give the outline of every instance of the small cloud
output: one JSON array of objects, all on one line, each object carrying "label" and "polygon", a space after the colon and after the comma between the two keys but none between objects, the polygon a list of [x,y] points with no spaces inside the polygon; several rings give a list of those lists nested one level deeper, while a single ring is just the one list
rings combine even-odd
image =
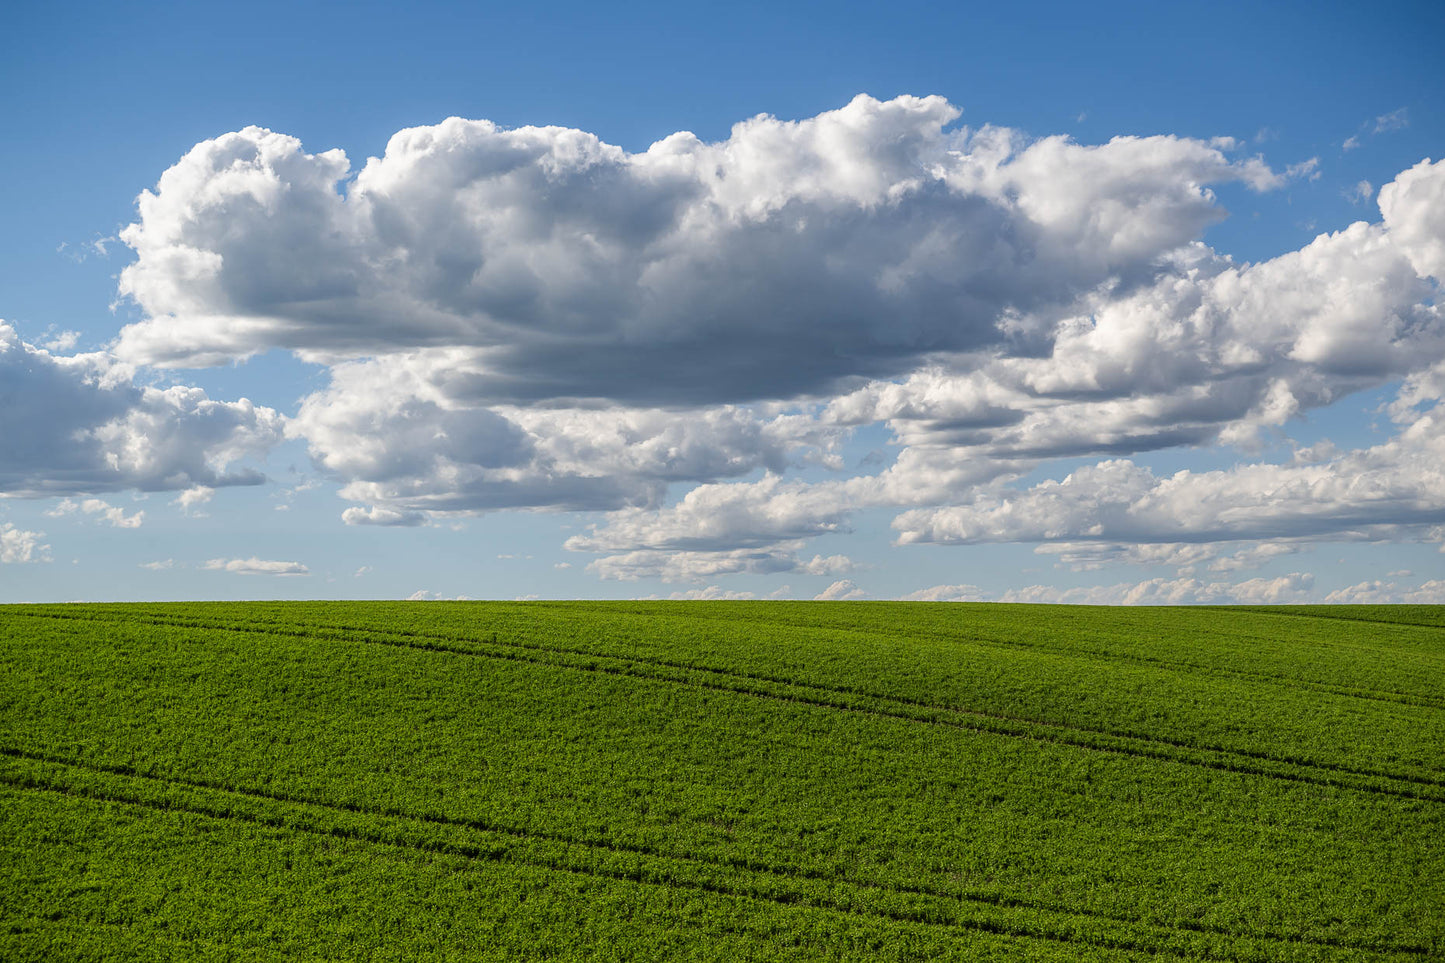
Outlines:
[{"label": "small cloud", "polygon": [[538,594],[534,593],[515,597],[514,596],[513,601],[521,602],[528,601],[535,601],[542,597]]},{"label": "small cloud", "polygon": [[472,601],[471,597],[464,595],[460,595],[453,597],[444,596],[438,593],[427,590],[418,590],[407,597],[406,601]]},{"label": "small cloud", "polygon": [[245,559],[213,559],[203,563],[202,568],[211,571],[223,571],[235,574],[250,575],[301,576],[310,575],[309,569],[302,563],[291,561],[263,560],[256,557]]},{"label": "small cloud", "polygon": [[366,509],[355,507],[346,509],[341,516],[344,523],[348,525],[366,525],[392,527],[412,527],[422,525],[426,520],[426,516],[419,512],[401,512],[389,509],[373,506]]},{"label": "small cloud", "polygon": [[20,530],[11,523],[7,522],[0,525],[0,562],[5,564],[22,563],[47,562],[51,560],[49,545],[41,544],[38,540],[44,536],[44,532]]},{"label": "small cloud", "polygon": [[1362,145],[1358,136],[1351,136],[1344,141],[1342,145],[1342,149],[1347,152],[1357,149]]},{"label": "small cloud", "polygon": [[554,569],[563,570],[573,568],[572,563],[566,562],[559,562],[554,564]]},{"label": "small cloud", "polygon": [[867,593],[860,589],[851,579],[841,579],[831,584],[827,589],[815,596],[813,600],[851,600],[863,598]]},{"label": "small cloud", "polygon": [[115,236],[102,236],[98,234],[89,241],[72,244],[66,241],[60,242],[55,252],[77,264],[87,261],[90,256],[96,256],[104,258],[109,256],[109,246],[119,239]]},{"label": "small cloud", "polygon": [[953,585],[943,584],[916,591],[899,597],[898,601],[982,601],[986,599],[986,594],[978,586],[970,584],[959,584]]},{"label": "small cloud", "polygon": [[215,489],[207,486],[195,486],[180,493],[170,504],[177,505],[185,515],[192,517],[208,517],[206,513],[198,511],[199,507],[208,503],[215,493]]},{"label": "small cloud", "polygon": [[1317,180],[1322,176],[1319,168],[1320,162],[1318,157],[1313,157],[1293,165],[1289,165],[1286,169],[1286,176],[1291,179],[1300,178],[1313,182]]},{"label": "small cloud", "polygon": [[1417,586],[1401,585],[1397,583],[1378,580],[1370,580],[1331,592],[1322,600],[1327,604],[1424,604],[1437,605],[1445,602],[1445,580],[1429,580]]},{"label": "small cloud", "polygon": [[1374,194],[1374,189],[1372,184],[1367,180],[1360,180],[1353,188],[1348,191],[1344,192],[1344,196],[1354,204],[1361,204],[1370,200]]},{"label": "small cloud", "polygon": [[173,559],[167,558],[168,559],[140,563],[138,567],[154,571],[163,571],[168,570],[174,567],[175,563]]},{"label": "small cloud", "polygon": [[44,513],[49,517],[61,517],[74,514],[94,515],[98,516],[97,521],[118,528],[135,529],[143,524],[145,514],[143,510],[127,516],[124,510],[98,498],[89,498],[79,501],[66,498]]},{"label": "small cloud", "polygon": [[844,555],[833,555],[826,558],[820,555],[815,555],[812,559],[798,566],[798,570],[809,575],[831,576],[848,574],[856,569],[856,564],[848,557]]},{"label": "small cloud", "polygon": [[1376,117],[1374,122],[1373,133],[1377,134],[1389,132],[1405,128],[1409,125],[1408,110],[1404,106],[1389,113]]},{"label": "small cloud", "polygon": [[750,600],[756,597],[754,593],[743,591],[725,591],[715,584],[705,588],[674,592],[668,597],[672,600]]},{"label": "small cloud", "polygon": [[1211,138],[1209,142],[1210,146],[1221,151],[1230,151],[1235,150],[1242,146],[1239,140],[1230,136],[1217,136]]},{"label": "small cloud", "polygon": [[353,577],[358,578],[365,576],[373,571],[373,567],[368,565],[364,565],[355,570]]},{"label": "small cloud", "polygon": [[53,353],[64,352],[74,349],[80,338],[80,332],[69,330],[64,330],[52,336],[49,340],[42,342],[42,347]]},{"label": "small cloud", "polygon": [[1413,577],[1414,574],[1412,570],[1406,569],[1392,571],[1387,573],[1387,577],[1394,578],[1406,578]]}]

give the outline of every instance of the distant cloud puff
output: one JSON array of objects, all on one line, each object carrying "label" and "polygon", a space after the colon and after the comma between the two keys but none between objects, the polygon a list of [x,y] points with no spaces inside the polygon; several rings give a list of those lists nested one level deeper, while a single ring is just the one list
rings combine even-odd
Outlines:
[{"label": "distant cloud puff", "polygon": [[201,566],[204,570],[220,571],[244,575],[301,576],[310,574],[308,567],[298,562],[267,560],[252,557],[247,559],[213,559],[206,562]]},{"label": "distant cloud puff", "polygon": [[44,532],[19,529],[12,522],[0,523],[0,564],[42,562],[50,560],[50,546],[41,543],[40,539],[44,537]]},{"label": "distant cloud puff", "polygon": [[78,501],[66,498],[44,513],[51,517],[60,517],[73,514],[96,515],[98,521],[116,528],[138,528],[143,524],[145,515],[144,510],[127,515],[122,508],[111,505],[102,499],[90,498]]},{"label": "distant cloud puff", "polygon": [[865,598],[867,594],[852,581],[847,579],[842,579],[832,583],[822,592],[815,596],[813,600],[849,600]]},{"label": "distant cloud puff", "polygon": [[346,525],[364,525],[398,527],[408,527],[422,525],[427,517],[420,512],[404,512],[375,507],[364,509],[353,507],[344,510],[341,517]]}]

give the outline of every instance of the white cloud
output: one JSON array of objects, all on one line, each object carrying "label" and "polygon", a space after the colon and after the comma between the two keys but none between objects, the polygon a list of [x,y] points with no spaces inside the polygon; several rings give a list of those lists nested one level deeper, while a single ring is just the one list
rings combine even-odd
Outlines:
[{"label": "white cloud", "polygon": [[427,516],[418,512],[405,512],[373,506],[367,509],[351,507],[344,510],[341,517],[346,525],[363,525],[397,527],[419,526],[425,522]]},{"label": "white cloud", "polygon": [[118,528],[138,528],[144,523],[145,511],[139,511],[127,516],[123,509],[98,498],[87,498],[77,502],[67,497],[45,512],[48,517],[60,517],[73,514],[96,515],[97,521]]},{"label": "white cloud", "polygon": [[213,559],[203,563],[202,568],[206,570],[219,571],[245,575],[302,576],[310,574],[308,567],[298,562],[288,561],[265,560],[255,557],[247,559]]},{"label": "white cloud", "polygon": [[[124,330],[117,349],[129,361],[181,366],[224,363],[277,347],[329,365],[329,379],[284,426],[350,501],[346,524],[395,525],[515,508],[609,512],[565,547],[598,555],[588,568],[602,578],[707,582],[731,574],[848,575],[852,560],[805,551],[808,538],[847,531],[859,510],[897,508],[900,542],[1038,541],[1065,566],[1165,565],[1181,576],[1253,569],[1316,538],[1412,537],[1444,521],[1438,436],[1428,405],[1445,383],[1445,323],[1437,294],[1445,263],[1445,163],[1421,162],[1379,190],[1380,222],[1360,222],[1263,263],[1239,264],[1199,240],[1223,214],[1208,185],[1234,180],[1260,191],[1320,175],[1317,157],[1275,173],[1230,138],[1123,137],[1095,146],[997,128],[953,128],[958,111],[939,98],[860,99],[798,123],[757,116],[712,145],[681,132],[633,155],[580,131],[454,120],[400,132],[357,172],[340,151],[308,155],[295,139],[253,127],[198,144],[139,200],[139,219],[121,235],[137,256],[120,283],[144,317]],[[226,467],[276,442],[282,419],[247,402],[213,403],[194,389],[136,388],[130,369],[106,354],[63,358],[23,345],[25,361],[96,410],[51,420],[37,447],[89,444],[73,466],[52,453],[12,480],[0,467],[0,489],[35,494],[166,488],[195,492],[260,477]],[[1158,478],[1127,456],[1178,446],[1230,444],[1248,455],[1298,417],[1357,391],[1402,379],[1398,437],[1368,450]],[[840,472],[848,434],[881,421],[892,432],[897,454],[872,476],[788,478],[802,464]],[[1011,481],[1059,457],[1102,459],[1059,481],[1012,489]],[[1176,578],[1147,591],[1207,594],[1223,583]]]},{"label": "white cloud", "polygon": [[255,470],[227,470],[244,457],[263,452],[281,439],[281,416],[246,400],[223,402],[211,400],[199,389],[179,386],[163,389],[135,385],[133,369],[102,352],[61,356],[23,341],[11,326],[0,320],[0,383],[5,389],[5,403],[0,406],[0,437],[5,438],[5,459],[0,465],[0,492],[28,496],[89,494],[134,489],[150,491],[256,483],[263,479]]},{"label": "white cloud", "polygon": [[743,591],[726,591],[715,584],[704,588],[671,593],[669,598],[673,600],[749,600],[755,598],[754,593]]},{"label": "white cloud", "polygon": [[330,361],[445,346],[474,399],[500,401],[602,397],[641,405],[737,402],[825,390],[842,377],[905,373],[922,353],[998,345],[1014,337],[997,324],[1003,315],[1063,304],[1111,278],[1139,272],[1222,216],[1206,183],[1239,180],[1261,191],[1282,182],[1257,159],[1233,162],[1205,142],[1173,137],[1123,137],[1087,146],[1057,135],[1032,141],[1003,128],[950,130],[959,111],[937,96],[880,102],[861,95],[845,107],[794,123],[761,116],[736,124],[728,140],[710,145],[683,131],[632,155],[579,130],[527,127],[510,130],[461,118],[400,132],[339,191],[351,168],[340,150],[311,155],[289,136],[253,127],[198,144],[138,200],[140,219],[120,234],[138,257],[121,275],[121,288],[148,316],[124,330],[119,347],[130,360],[167,364],[216,364],[278,346]]},{"label": "white cloud", "polygon": [[465,595],[451,596],[447,596],[428,590],[418,590],[407,597],[407,601],[471,601],[472,597]]},{"label": "white cloud", "polygon": [[857,568],[856,562],[844,555],[837,554],[826,557],[814,554],[813,558],[799,565],[797,571],[805,574],[821,576],[830,576],[850,573]]},{"label": "white cloud", "polygon": [[967,543],[1013,541],[1179,542],[1272,539],[1385,537],[1403,526],[1425,527],[1445,520],[1445,438],[1434,415],[1423,415],[1394,439],[1381,445],[1316,462],[1242,465],[1232,469],[1203,472],[1181,471],[1163,478],[1127,460],[1110,460],[1079,469],[1060,481],[1043,481],[1023,491],[981,494],[970,504],[905,512],[894,521],[900,543]]},{"label": "white cloud", "polygon": [[1438,279],[1445,279],[1445,159],[1433,163],[1427,158],[1398,176],[1390,183],[1381,188],[1378,200],[1383,219],[1393,241],[1403,251],[1420,275],[1432,275]]},{"label": "white cloud", "polygon": [[58,353],[72,351],[78,343],[80,338],[80,333],[72,330],[65,330],[51,336],[49,340],[42,343],[41,347],[51,353]]},{"label": "white cloud", "polygon": [[1303,178],[1309,181],[1319,180],[1322,175],[1319,169],[1320,162],[1318,157],[1312,157],[1304,161],[1291,165],[1286,168],[1285,176],[1290,179]]},{"label": "white cloud", "polygon": [[1154,579],[1108,586],[1080,587],[1062,589],[1041,584],[1003,592],[997,601],[1063,604],[1120,605],[1241,604],[1285,604],[1306,601],[1313,584],[1313,574],[1295,572],[1275,578],[1256,578],[1235,583],[1219,582],[1206,583],[1194,578]]},{"label": "white cloud", "polygon": [[0,523],[0,563],[6,564],[19,563],[46,562],[51,560],[50,546],[39,542],[44,536],[44,532],[19,529],[12,522]]},{"label": "white cloud", "polygon": [[756,482],[700,485],[690,490],[676,505],[657,511],[630,509],[612,513],[606,525],[567,539],[564,547],[574,551],[601,552],[645,548],[674,551],[718,551],[738,546],[759,548],[831,532],[846,531],[843,518],[851,506],[842,498],[842,484],[786,482],[775,474]]},{"label": "white cloud", "polygon": [[1324,600],[1327,604],[1445,604],[1445,580],[1429,580],[1417,586],[1405,586],[1393,581],[1369,580],[1328,593]]},{"label": "white cloud", "polygon": [[214,495],[216,489],[206,486],[196,486],[181,492],[171,503],[178,505],[184,514],[194,517],[206,517],[206,513],[199,511],[200,507],[210,502]]},{"label": "white cloud", "polygon": [[982,601],[987,599],[987,594],[977,586],[970,584],[942,584],[919,590],[899,597],[898,601]]},{"label": "white cloud", "polygon": [[164,571],[172,569],[175,564],[174,559],[168,558],[167,559],[141,563],[140,562],[139,567],[153,571]]},{"label": "white cloud", "polygon": [[[1180,575],[1190,575],[1201,567],[1212,572],[1229,572],[1256,568],[1278,557],[1303,551],[1304,544],[1266,541],[1251,544],[1232,542],[1202,543],[1175,542],[1155,543],[1080,542],[1043,543],[1035,549],[1035,553],[1058,556],[1060,565],[1075,571],[1093,571],[1120,564],[1141,565],[1156,565],[1174,568]],[[1240,544],[1244,546],[1232,552],[1228,551]]]},{"label": "white cloud", "polygon": [[1409,125],[1408,108],[1402,107],[1388,113],[1375,118],[1373,132],[1377,134],[1405,128]]},{"label": "white cloud", "polygon": [[448,354],[420,352],[335,367],[330,388],[305,398],[287,433],[305,438],[318,465],[344,482],[343,496],[416,519],[416,512],[463,512],[510,508],[541,507],[582,510],[657,504],[669,483],[741,475],[762,467],[780,471],[809,449],[825,451],[834,433],[797,415],[768,416],[732,405],[689,413],[658,409],[571,409],[482,406],[467,395],[468,373],[451,366]]},{"label": "white cloud", "polygon": [[852,580],[843,579],[834,582],[820,593],[814,596],[814,600],[852,600],[866,597],[867,593],[858,587]]},{"label": "white cloud", "polygon": [[601,558],[589,563],[588,570],[607,580],[635,581],[644,578],[658,578],[665,582],[698,581],[733,574],[768,575],[791,572],[830,576],[852,571],[855,567],[851,560],[841,555],[828,556],[814,555],[812,559],[802,560],[797,553],[802,541],[792,541],[761,549],[742,549],[697,551],[638,550]]},{"label": "white cloud", "polygon": [[1348,152],[1357,149],[1361,146],[1361,142],[1359,136],[1355,135],[1348,138],[1342,143],[1342,150]]}]

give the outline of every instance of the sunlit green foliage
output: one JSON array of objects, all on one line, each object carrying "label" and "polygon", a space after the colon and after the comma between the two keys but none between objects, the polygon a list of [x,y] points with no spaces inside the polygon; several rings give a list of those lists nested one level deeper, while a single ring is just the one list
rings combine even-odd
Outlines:
[{"label": "sunlit green foliage", "polygon": [[300,958],[569,959],[1423,960],[1445,952],[1445,608],[1431,607],[1112,609],[984,605],[771,603],[289,603],[20,606],[0,607],[0,957],[7,960]]}]

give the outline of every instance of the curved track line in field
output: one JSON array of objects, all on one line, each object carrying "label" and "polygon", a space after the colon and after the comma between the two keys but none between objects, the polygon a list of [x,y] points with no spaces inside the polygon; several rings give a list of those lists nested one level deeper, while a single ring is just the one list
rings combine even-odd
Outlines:
[{"label": "curved track line in field", "polygon": [[[1382,946],[1357,941],[1270,932],[1241,933],[1221,927],[1187,921],[1153,922],[1093,910],[1064,908],[1003,895],[960,893],[923,885],[840,878],[803,867],[778,867],[750,860],[677,855],[651,847],[575,838],[564,834],[502,826],[477,819],[411,813],[388,807],[367,807],[352,803],[337,803],[236,786],[215,781],[155,775],[127,766],[69,760],[20,749],[0,746],[0,755],[53,765],[148,781],[161,785],[224,793],[287,806],[303,806],[328,811],[472,830],[526,841],[537,840],[615,854],[625,854],[725,870],[740,870],[794,882],[815,882],[1013,910],[1031,911],[1061,917],[1083,917],[1109,923],[1192,934],[1329,948],[1426,956],[1431,951],[1424,946],[1398,944]],[[140,799],[98,795],[45,783],[43,777],[0,773],[0,781],[24,789],[35,789],[93,799],[123,802],[148,808],[198,810],[187,806],[168,806]],[[975,928],[970,922],[946,922],[921,918],[921,914],[878,914],[865,910],[861,915],[883,915],[902,922]],[[1075,940],[1004,925],[990,932],[1067,942]],[[1168,948],[1123,941],[1091,944],[1145,952],[1180,953]],[[828,905],[826,900],[774,899],[789,905],[797,903],[828,911],[858,912],[850,908]],[[498,856],[490,858],[546,868],[593,874],[590,870]],[[734,887],[713,890],[725,894],[770,900],[769,896]],[[407,845],[373,835],[343,833],[342,836],[390,845]],[[444,843],[434,847],[412,847],[447,853],[454,847]],[[311,831],[291,824],[269,823],[277,828]],[[648,882],[622,874],[604,874],[614,878]],[[198,813],[225,819],[238,814]]]},{"label": "curved track line in field", "polygon": [[[910,637],[934,641],[969,644],[1049,655],[1082,661],[1131,663],[1181,672],[1188,675],[1200,674],[1260,682],[1282,688],[1304,691],[1317,691],[1345,697],[1445,710],[1445,698],[1425,694],[1324,682],[1244,669],[1235,669],[1184,660],[1097,649],[1072,649],[975,633],[961,634],[925,630],[909,632]],[[891,637],[881,630],[835,626],[820,627],[790,620],[748,618],[747,623],[816,631],[831,635],[848,634],[874,639]],[[699,620],[726,622],[731,621],[723,616],[703,614],[689,617]],[[647,614],[623,609],[623,616],[639,619],[648,618]],[[1265,638],[1239,633],[1227,633],[1234,638]],[[1373,646],[1350,646],[1366,652],[1379,651]],[[1344,643],[1323,643],[1337,648]],[[566,609],[549,608],[555,613]]]},{"label": "curved track line in field", "polygon": [[[484,638],[314,623],[305,627],[350,634],[335,636],[342,640],[388,645],[394,642],[356,638],[362,634],[400,640],[427,640],[413,647],[484,656],[492,653],[448,644],[454,642],[566,655],[592,660],[608,660],[626,665],[652,665],[674,670],[770,684],[895,705],[1079,734],[1166,746],[1172,749],[1203,752],[1369,778],[1380,778],[1445,789],[1445,779],[1357,767],[1296,757],[1278,756],[1252,750],[1191,742],[1179,739],[1061,723],[939,703],[903,696],[761,673],[715,667],[650,656],[623,655],[572,647]],[[215,631],[248,630],[212,624]],[[909,715],[921,723],[933,720]],[[307,632],[296,632],[296,637],[309,637]],[[867,707],[838,706],[863,711]],[[753,693],[757,690],[728,690]],[[671,679],[683,684],[689,680]],[[668,679],[648,674],[650,678]]]},{"label": "curved track line in field", "polygon": [[[911,637],[933,641],[1002,649],[1087,662],[1131,664],[1193,676],[1203,675],[1265,684],[1296,692],[1313,693],[1445,711],[1445,697],[1397,690],[1324,682],[1244,669],[1235,669],[1184,660],[1097,649],[1073,649],[978,634],[963,635],[926,630],[910,632]],[[46,612],[12,613],[37,617],[92,619],[99,621],[142,621],[198,627],[227,628],[236,623],[205,621],[196,616],[176,617],[143,610],[139,617],[85,616]],[[789,620],[748,618],[746,624],[821,632],[829,636],[848,635],[874,640],[892,638],[880,630],[833,626],[814,626]],[[459,635],[445,635],[307,621],[282,623],[252,623],[259,625],[277,625],[278,634],[284,634],[284,626],[307,625],[342,631],[421,636],[447,641],[488,641]],[[653,618],[645,613],[619,609],[621,617],[639,620]],[[723,616],[700,614],[689,618],[700,621],[731,622]],[[591,652],[550,646],[537,646],[555,651]],[[619,611],[596,610],[610,618],[618,618]],[[1351,646],[1365,652],[1378,651],[1369,646]],[[548,606],[548,612],[567,612],[571,610]],[[1234,638],[1259,638],[1263,637],[1230,633]],[[629,657],[641,661],[648,657]],[[1336,647],[1343,643],[1325,643]]]},{"label": "curved track line in field", "polygon": [[1060,934],[1034,931],[985,919],[948,921],[936,919],[926,913],[832,905],[828,901],[791,894],[769,894],[709,881],[650,880],[640,867],[631,873],[603,868],[567,865],[558,860],[526,859],[464,843],[430,843],[389,839],[378,834],[334,827],[297,825],[283,819],[176,801],[156,802],[119,792],[90,793],[0,773],[0,782],[18,789],[131,806],[161,812],[185,812],[223,821],[241,822],[281,831],[320,836],[478,862],[501,862],[549,871],[671,889],[690,889],[723,896],[769,902],[789,909],[798,908],[887,920],[892,922],[946,929],[983,932],[1006,937],[1153,954],[1161,953],[1186,959],[1203,955],[1215,960],[1238,961],[1241,957],[1204,954],[1118,940],[1100,939],[1086,940]]},{"label": "curved track line in field", "polygon": [[[1088,737],[1098,737],[1186,752],[1199,752],[1363,778],[1381,779],[1445,789],[1445,779],[1320,761],[1117,730],[1088,727],[993,712],[767,674],[707,666],[649,656],[619,655],[587,649],[530,642],[427,633],[411,630],[388,630],[326,623],[238,624],[192,619],[149,617],[142,619],[93,619],[124,624],[135,622],[222,632],[265,634],[289,638],[341,641],[518,661],[695,686],[953,727],[1108,751],[1128,750],[1009,729],[969,726],[929,717],[735,686],[719,686],[643,671],[628,671],[634,665],[657,666],[673,670],[824,693],[878,703],[971,717],[1028,729],[1039,728]],[[505,654],[450,644],[463,641],[479,646],[578,657],[595,664],[580,665],[556,660],[511,657]],[[1202,765],[1209,762],[1143,752],[1132,754]],[[1269,776],[1277,774],[1259,770],[1233,768],[1226,770]],[[1326,780],[1319,784],[1369,790],[1365,787]],[[88,616],[55,614],[42,617],[88,620]],[[595,665],[600,660],[619,664],[612,667]],[[1410,796],[1445,803],[1445,798]]]},{"label": "curved track line in field", "polygon": [[[773,677],[693,666],[662,660],[646,660],[515,642],[475,642],[479,645],[515,650],[497,652],[446,644],[421,634],[359,629],[350,635],[326,635],[293,627],[225,626],[176,620],[148,619],[147,624],[214,631],[384,646],[470,657],[517,662],[744,695],[774,701],[810,706],[1111,754],[1162,761],[1243,775],[1386,795],[1445,804],[1445,795],[1411,789],[1407,786],[1375,785],[1329,775],[1387,780],[1436,789],[1445,788],[1440,780],[1409,774],[1395,774],[1330,763],[1296,760],[1243,750],[1200,746],[1175,740],[1084,728],[872,694]],[[858,705],[800,692],[770,692],[749,686],[748,682],[766,682],[786,689],[809,690],[884,704]],[[682,678],[637,668],[641,664],[741,681],[736,685]],[[923,709],[980,720],[972,723],[917,714],[904,709]],[[50,618],[135,624],[141,620],[90,619],[79,615],[55,615]],[[586,665],[540,657],[536,653],[586,658]],[[1260,768],[1261,761],[1308,771],[1304,772]],[[1225,758],[1197,758],[1185,753],[1207,753]],[[1117,740],[1117,745],[1102,744],[1088,737]]]},{"label": "curved track line in field", "polygon": [[1366,618],[1355,615],[1335,615],[1312,611],[1288,611],[1277,608],[1250,608],[1242,613],[1239,607],[1221,606],[1199,606],[1201,610],[1223,611],[1235,614],[1270,616],[1290,618],[1355,622],[1431,630],[1436,633],[1445,633],[1445,625],[1437,623],[1409,621],[1375,618]]}]

